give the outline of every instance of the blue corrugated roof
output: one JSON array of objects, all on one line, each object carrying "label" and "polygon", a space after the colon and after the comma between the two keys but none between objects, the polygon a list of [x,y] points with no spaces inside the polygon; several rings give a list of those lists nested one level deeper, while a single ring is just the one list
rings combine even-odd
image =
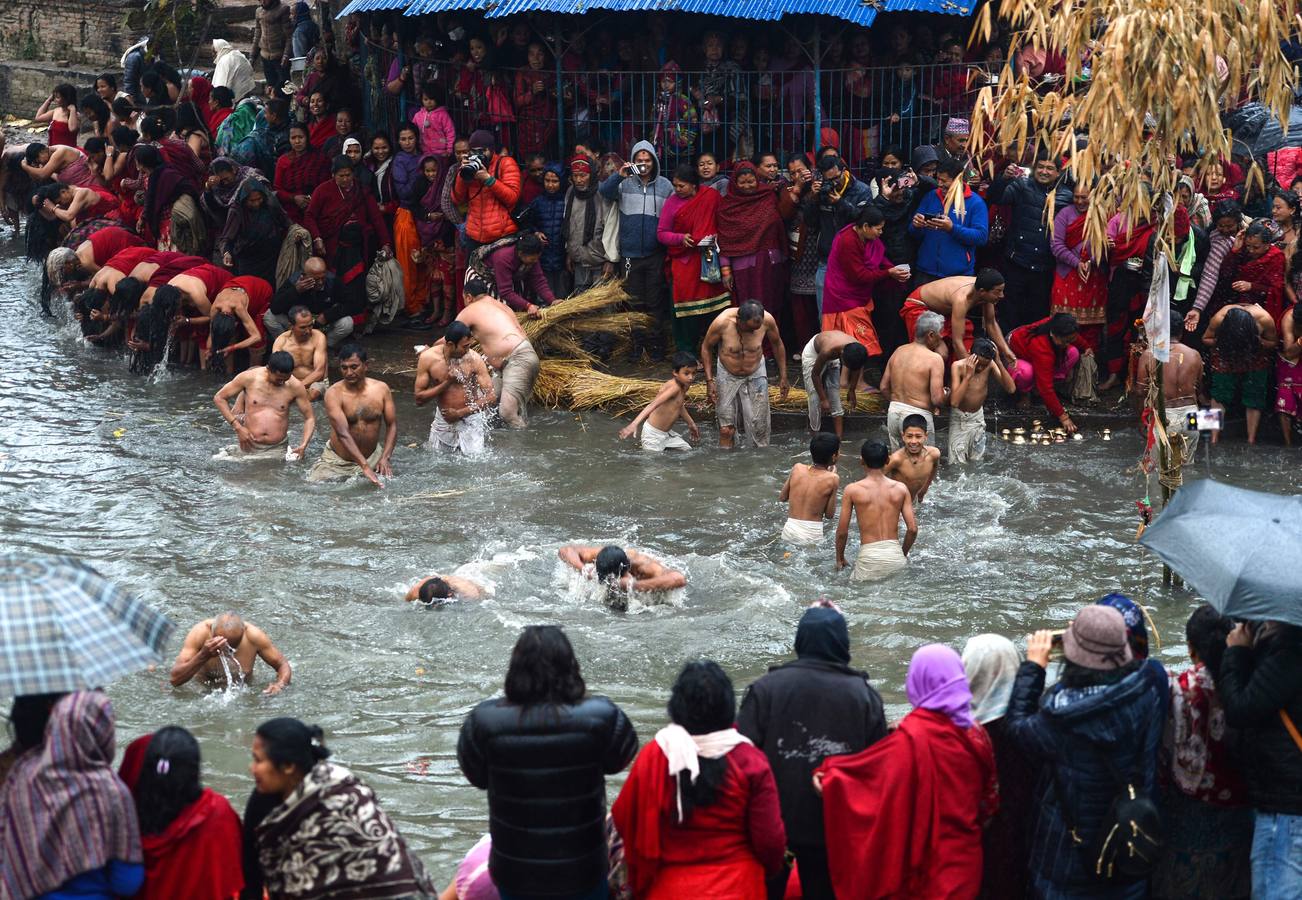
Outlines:
[{"label": "blue corrugated roof", "polygon": [[457,10],[481,11],[487,18],[498,18],[525,12],[548,12],[564,14],[582,14],[591,10],[679,12],[772,21],[791,15],[826,15],[864,26],[871,25],[879,11],[912,11],[966,15],[971,13],[973,4],[954,0],[351,0],[339,13],[340,17],[356,12],[403,9],[410,16]]}]

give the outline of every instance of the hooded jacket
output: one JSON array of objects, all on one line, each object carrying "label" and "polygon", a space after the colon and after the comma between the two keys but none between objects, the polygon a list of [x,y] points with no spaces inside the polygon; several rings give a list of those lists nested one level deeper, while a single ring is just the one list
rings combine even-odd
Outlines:
[{"label": "hooded jacket", "polygon": [[[985,245],[988,239],[988,211],[984,201],[979,195],[967,188],[964,195],[965,214],[960,217],[956,208],[951,209],[947,215],[955,225],[949,232],[935,229],[921,229],[909,224],[909,233],[918,240],[917,267],[923,273],[937,277],[974,274],[977,249]],[[916,212],[924,217],[939,217],[944,215],[944,200],[938,187],[925,193]]]},{"label": "hooded jacket", "polygon": [[1074,825],[1087,846],[1094,839],[1112,802],[1121,788],[1110,774],[1108,760],[1139,789],[1152,797],[1156,779],[1157,751],[1164,725],[1163,708],[1165,690],[1141,667],[1113,684],[1071,689],[1059,683],[1042,697],[1046,670],[1029,660],[1020,665],[1005,720],[1010,734],[1036,767],[1036,780],[1026,825],[1031,838],[1030,870],[1060,889],[1102,887],[1087,868],[1086,851],[1073,843],[1057,800],[1052,778],[1055,769]]},{"label": "hooded jacket", "polygon": [[882,699],[870,684],[867,673],[850,668],[849,632],[843,616],[833,609],[816,607],[803,613],[795,639],[796,661],[773,667],[746,690],[738,717],[738,730],[767,755],[775,776],[785,828],[793,845],[818,846],[825,844],[822,801],[812,788],[812,773],[828,755],[858,753],[887,735]]},{"label": "hooded jacket", "polygon": [[651,154],[654,168],[649,182],[644,182],[640,175],[623,176],[618,171],[609,176],[600,186],[600,193],[605,199],[617,202],[620,218],[620,253],[622,257],[636,259],[654,255],[662,250],[657,238],[659,219],[664,204],[673,191],[670,181],[660,174],[660,162],[654,146],[649,141],[640,141],[632,146],[630,158],[645,150]]},{"label": "hooded jacket", "polygon": [[1055,210],[1063,208],[1070,200],[1070,196],[1063,197],[1065,179],[1059,178],[1048,185],[1042,185],[1028,175],[1012,179],[998,178],[993,181],[986,196],[987,204],[1004,204],[1010,207],[1011,217],[1005,238],[1004,255],[1016,265],[1034,272],[1042,272],[1054,267],[1055,262],[1050,245],[1050,227],[1045,218],[1047,201],[1050,194],[1056,194]]},{"label": "hooded jacket", "polygon": [[254,90],[254,76],[251,63],[243,53],[222,39],[213,39],[215,66],[212,82],[214,87],[224,86],[230,88],[237,103]]}]

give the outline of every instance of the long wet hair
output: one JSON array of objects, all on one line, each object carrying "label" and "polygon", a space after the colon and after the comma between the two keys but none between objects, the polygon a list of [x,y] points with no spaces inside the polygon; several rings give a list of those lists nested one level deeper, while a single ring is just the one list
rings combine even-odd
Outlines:
[{"label": "long wet hair", "polygon": [[541,703],[554,704],[575,704],[585,696],[586,688],[577,659],[568,638],[560,627],[551,625],[526,626],[514,647],[505,680],[504,693],[509,702],[525,706]]},{"label": "long wet hair", "polygon": [[1218,327],[1216,333],[1216,348],[1225,360],[1247,362],[1257,355],[1260,349],[1260,330],[1252,314],[1245,309],[1236,307],[1228,310]]},{"label": "long wet hair", "polygon": [[222,351],[233,342],[238,329],[239,321],[235,316],[227,313],[217,313],[212,316],[210,324],[210,345],[209,368],[214,371],[225,371],[226,356]]},{"label": "long wet hair", "polygon": [[27,206],[28,210],[25,253],[29,260],[43,264],[50,252],[60,245],[60,232],[63,224],[60,220],[47,218],[41,211],[43,204],[47,199],[56,203],[65,186],[57,182],[39,186],[28,199]]},{"label": "long wet hair", "polygon": [[113,292],[109,297],[108,312],[115,319],[124,320],[136,314],[140,306],[140,301],[146,288],[146,283],[129,276],[119,280]]},{"label": "long wet hair", "polygon": [[332,753],[324,743],[324,734],[320,726],[310,726],[293,717],[278,717],[262,723],[255,732],[262,742],[264,751],[273,764],[277,766],[294,765],[303,774],[308,773],[318,763],[328,758]]},{"label": "long wet hair", "polygon": [[78,323],[83,336],[87,337],[100,333],[107,327],[108,323],[101,320],[93,319],[91,315],[92,311],[101,309],[108,297],[107,291],[99,288],[88,288],[79,295],[76,300],[76,311],[79,317]]},{"label": "long wet hair", "polygon": [[179,726],[167,726],[156,732],[148,744],[133,792],[142,835],[159,834],[166,830],[182,811],[199,799],[202,792],[200,777],[200,746],[191,733]]},{"label": "long wet hair", "polygon": [[[667,710],[671,721],[695,736],[732,728],[736,718],[736,700],[732,683],[721,667],[711,659],[688,662],[680,673],[673,687]],[[728,767],[726,758],[710,759],[699,757],[699,775],[693,783],[685,770],[677,774],[677,789],[681,797],[684,820],[696,807],[705,807],[714,803],[724,782]]]},{"label": "long wet hair", "polygon": [[156,289],[152,302],[140,310],[137,320],[135,334],[137,339],[147,342],[150,347],[146,350],[138,351],[133,354],[130,371],[137,374],[149,374],[164,357],[171,325],[181,307],[182,297],[180,290],[172,285],[165,285]]}]

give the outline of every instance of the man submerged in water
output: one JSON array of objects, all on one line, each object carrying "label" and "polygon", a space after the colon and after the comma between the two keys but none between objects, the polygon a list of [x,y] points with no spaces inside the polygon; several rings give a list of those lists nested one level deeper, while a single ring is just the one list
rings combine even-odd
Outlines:
[{"label": "man submerged in water", "polygon": [[291,664],[261,628],[245,621],[234,612],[227,612],[196,624],[189,632],[171,670],[170,679],[173,687],[178,687],[198,676],[209,684],[224,682],[226,677],[223,656],[232,669],[238,666],[241,682],[250,683],[256,661],[259,657],[276,672],[276,680],[264,690],[264,694],[277,694],[290,684],[292,676]]},{"label": "man submerged in water", "polygon": [[434,399],[437,405],[429,435],[429,448],[447,451],[460,450],[467,455],[482,453],[488,428],[487,413],[495,398],[491,377],[483,357],[471,349],[472,338],[470,328],[461,321],[454,321],[448,327],[442,340],[421,352],[418,361],[415,385],[415,399],[418,406]]},{"label": "man submerged in water", "polygon": [[789,515],[781,535],[783,541],[800,546],[814,546],[823,538],[823,519],[834,518],[839,480],[836,467],[841,441],[833,434],[820,432],[811,439],[810,446],[812,465],[795,464],[780,493],[779,499],[789,503]]},{"label": "man submerged in water", "polygon": [[[851,579],[855,581],[875,581],[884,579],[906,568],[906,557],[918,534],[909,490],[904,484],[886,478],[882,471],[889,457],[888,448],[880,442],[865,441],[860,450],[865,473],[864,478],[846,487],[836,534],[836,555],[838,569],[847,567],[845,552],[851,518],[857,518],[861,542]],[[907,528],[902,547],[899,540],[898,529],[902,517]]]},{"label": "man submerged in water", "polygon": [[304,422],[302,440],[292,451],[293,455],[301,459],[312,437],[315,427],[315,416],[304,385],[292,375],[294,359],[287,353],[282,351],[270,354],[266,366],[244,370],[214,394],[214,403],[237,436],[238,446],[225,448],[226,455],[247,457],[281,455],[288,443],[290,403],[297,405]]},{"label": "man submerged in water", "polygon": [[927,444],[926,420],[921,415],[911,415],[904,418],[902,433],[903,447],[891,454],[884,469],[886,476],[902,483],[908,488],[914,505],[920,505],[935,476],[940,458],[940,449]]},{"label": "man submerged in water", "polygon": [[606,603],[614,610],[623,611],[627,609],[627,593],[632,592],[646,593],[669,591],[685,587],[687,578],[681,573],[671,569],[641,552],[612,545],[602,547],[578,545],[568,545],[559,550],[559,558],[570,567],[586,574],[586,566],[593,566],[596,580],[607,587]]},{"label": "man submerged in water", "polygon": [[[344,479],[361,474],[378,487],[384,487],[378,476],[392,476],[391,458],[397,441],[396,413],[392,394],[387,384],[367,377],[367,353],[359,344],[348,342],[341,347],[338,356],[342,381],[331,386],[325,394],[325,407],[332,429],[328,445],[308,475],[308,481],[315,482]],[[384,442],[380,444],[380,429],[382,421],[385,429]]]},{"label": "man submerged in water", "polygon": [[441,606],[456,600],[479,600],[484,598],[484,588],[475,582],[465,578],[449,575],[432,575],[421,580],[412,586],[406,594],[405,600],[409,602],[418,602],[427,606]]}]

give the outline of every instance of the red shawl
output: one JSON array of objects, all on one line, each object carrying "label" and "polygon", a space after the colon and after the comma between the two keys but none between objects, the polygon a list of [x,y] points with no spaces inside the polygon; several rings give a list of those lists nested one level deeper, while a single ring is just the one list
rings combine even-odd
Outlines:
[{"label": "red shawl", "polygon": [[1246,294],[1236,294],[1234,302],[1258,302],[1269,313],[1279,329],[1284,310],[1284,289],[1286,261],[1283,251],[1278,247],[1270,246],[1265,253],[1255,259],[1248,256],[1246,252],[1237,253],[1238,262],[1234,280],[1251,282],[1253,288]]},{"label": "red shawl", "polygon": [[232,114],[233,108],[225,107],[208,112],[207,121],[210,135],[215,136],[219,127],[224,120]]},{"label": "red shawl", "polygon": [[1113,266],[1118,266],[1126,260],[1135,257],[1143,258],[1147,251],[1150,238],[1155,228],[1151,223],[1137,224],[1129,230],[1123,229],[1117,236],[1116,243],[1109,256]]},{"label": "red shawl", "polygon": [[828,757],[817,771],[823,775],[823,803],[830,875],[838,900],[867,900],[871,898],[976,897],[982,878],[982,827],[998,807],[992,744],[982,727],[958,728],[945,714],[916,708],[884,739],[858,754]]},{"label": "red shawl", "polygon": [[[610,810],[617,829],[624,842],[624,856],[629,875],[629,885],[635,897],[644,896],[655,880],[663,855],[663,824],[674,811],[673,802],[675,786],[670,784],[667,759],[653,739],[646,744],[632,766],[626,783]],[[710,190],[699,193],[718,193]]]},{"label": "red shawl", "polygon": [[205,787],[198,799],[183,810],[162,833],[142,836],[146,876],[144,886],[136,896],[137,900],[167,900],[184,897],[194,900],[228,900],[238,894],[244,886],[242,870],[242,830],[239,818],[226,798]]},{"label": "red shawl", "polygon": [[310,146],[319,150],[323,148],[328,141],[337,134],[335,119],[334,115],[327,115],[318,121],[309,125],[309,142]]},{"label": "red shawl", "polygon": [[[1064,243],[1069,249],[1074,249],[1084,241],[1086,224],[1088,219],[1087,215],[1081,215],[1071,222],[1064,235]],[[1088,244],[1084,244],[1078,252],[1078,256],[1083,262],[1091,258]]]},{"label": "red shawl", "polygon": [[[672,277],[674,304],[691,303],[724,294],[723,285],[700,281],[701,251],[696,247],[689,248],[680,244],[668,247]],[[672,228],[675,233],[690,235],[696,243],[708,235],[717,233],[717,214],[721,198],[716,190],[702,188],[678,210],[673,219]]]},{"label": "red shawl", "polygon": [[730,190],[720,202],[718,212],[718,237],[721,251],[732,258],[783,247],[786,240],[786,230],[778,209],[778,191],[782,189],[776,184],[761,184],[749,193],[742,193],[736,189],[736,176],[746,171],[756,174],[754,166],[745,162],[736,168]]}]

